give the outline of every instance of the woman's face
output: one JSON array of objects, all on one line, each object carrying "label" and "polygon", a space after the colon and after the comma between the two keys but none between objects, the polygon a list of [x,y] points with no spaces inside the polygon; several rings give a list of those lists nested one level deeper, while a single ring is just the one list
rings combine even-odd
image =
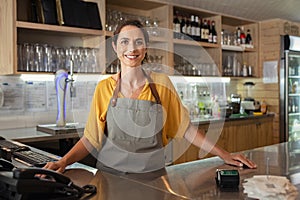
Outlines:
[{"label": "woman's face", "polygon": [[121,66],[134,67],[140,66],[145,56],[147,50],[146,48],[146,44],[145,39],[143,33],[138,27],[130,25],[123,27],[120,32],[117,39],[116,46],[113,42],[113,47],[121,63]]}]

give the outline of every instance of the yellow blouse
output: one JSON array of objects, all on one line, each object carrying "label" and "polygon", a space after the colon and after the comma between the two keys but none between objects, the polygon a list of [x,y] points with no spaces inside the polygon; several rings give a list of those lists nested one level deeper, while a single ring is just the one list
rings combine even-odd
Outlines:
[{"label": "yellow blouse", "polygon": [[[163,107],[166,112],[164,118],[165,123],[162,131],[163,135],[163,142],[165,146],[168,143],[169,139],[176,137],[183,137],[185,132],[189,126],[190,120],[188,111],[183,105],[173,85],[168,76],[153,72],[150,75],[150,76],[155,84],[158,93]],[[89,140],[92,145],[99,150],[101,147],[101,143],[104,132],[106,121],[106,117],[108,106],[114,90],[116,86],[116,81],[111,77],[110,77],[99,82],[96,88],[90,109],[90,111],[84,132],[85,137]],[[149,82],[146,83],[137,99],[144,100],[155,101],[154,97],[149,86]]]}]

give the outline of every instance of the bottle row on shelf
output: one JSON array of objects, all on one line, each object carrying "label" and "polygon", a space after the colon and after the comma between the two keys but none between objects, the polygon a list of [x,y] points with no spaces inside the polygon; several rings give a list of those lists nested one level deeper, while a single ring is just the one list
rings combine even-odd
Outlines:
[{"label": "bottle row on shelf", "polygon": [[291,97],[287,100],[289,101],[288,104],[288,113],[298,113],[299,111],[299,98],[295,97]]},{"label": "bottle row on shelf", "polygon": [[236,54],[232,55],[228,55],[224,60],[223,65],[223,76],[249,77],[253,76],[253,69],[251,65],[247,65],[244,61],[244,63],[242,66],[240,60],[238,59]]},{"label": "bottle row on shelf", "polygon": [[253,42],[250,29],[247,29],[247,32],[245,33],[243,25],[242,27],[237,26],[235,31],[231,32],[232,31],[222,29],[221,34],[221,44],[223,45],[238,46],[243,45],[248,48],[253,48]]},{"label": "bottle row on shelf", "polygon": [[300,65],[295,67],[289,66],[289,68],[288,75],[291,76],[300,76]]},{"label": "bottle row on shelf", "polygon": [[238,65],[230,66],[224,66],[223,69],[223,76],[227,76],[240,77],[253,77],[252,66],[248,65],[248,66],[244,63],[242,67],[240,63],[236,64]]},{"label": "bottle row on shelf", "polygon": [[216,28],[215,21],[210,19],[202,18],[196,15],[192,15],[185,13],[181,13],[178,11],[173,12],[175,13],[173,21],[173,26],[174,38],[179,39],[192,39],[196,41],[206,42],[211,43],[217,43],[217,33]]}]

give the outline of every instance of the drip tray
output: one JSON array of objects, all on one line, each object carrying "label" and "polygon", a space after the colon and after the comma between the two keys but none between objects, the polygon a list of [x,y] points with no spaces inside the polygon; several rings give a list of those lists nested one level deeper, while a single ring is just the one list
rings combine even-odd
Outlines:
[{"label": "drip tray", "polygon": [[75,123],[67,123],[66,126],[62,127],[55,126],[57,125],[55,124],[49,124],[41,125],[37,125],[37,131],[45,132],[54,135],[64,134],[75,133],[82,133],[84,130],[84,126],[83,124]]}]

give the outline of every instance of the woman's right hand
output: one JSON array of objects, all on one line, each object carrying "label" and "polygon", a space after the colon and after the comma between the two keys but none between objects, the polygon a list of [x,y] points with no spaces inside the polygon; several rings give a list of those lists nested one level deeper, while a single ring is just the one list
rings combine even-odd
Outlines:
[{"label": "woman's right hand", "polygon": [[42,168],[47,169],[48,169],[56,171],[60,173],[63,173],[64,172],[67,165],[63,160],[64,159],[61,159],[55,162],[49,162]]}]

